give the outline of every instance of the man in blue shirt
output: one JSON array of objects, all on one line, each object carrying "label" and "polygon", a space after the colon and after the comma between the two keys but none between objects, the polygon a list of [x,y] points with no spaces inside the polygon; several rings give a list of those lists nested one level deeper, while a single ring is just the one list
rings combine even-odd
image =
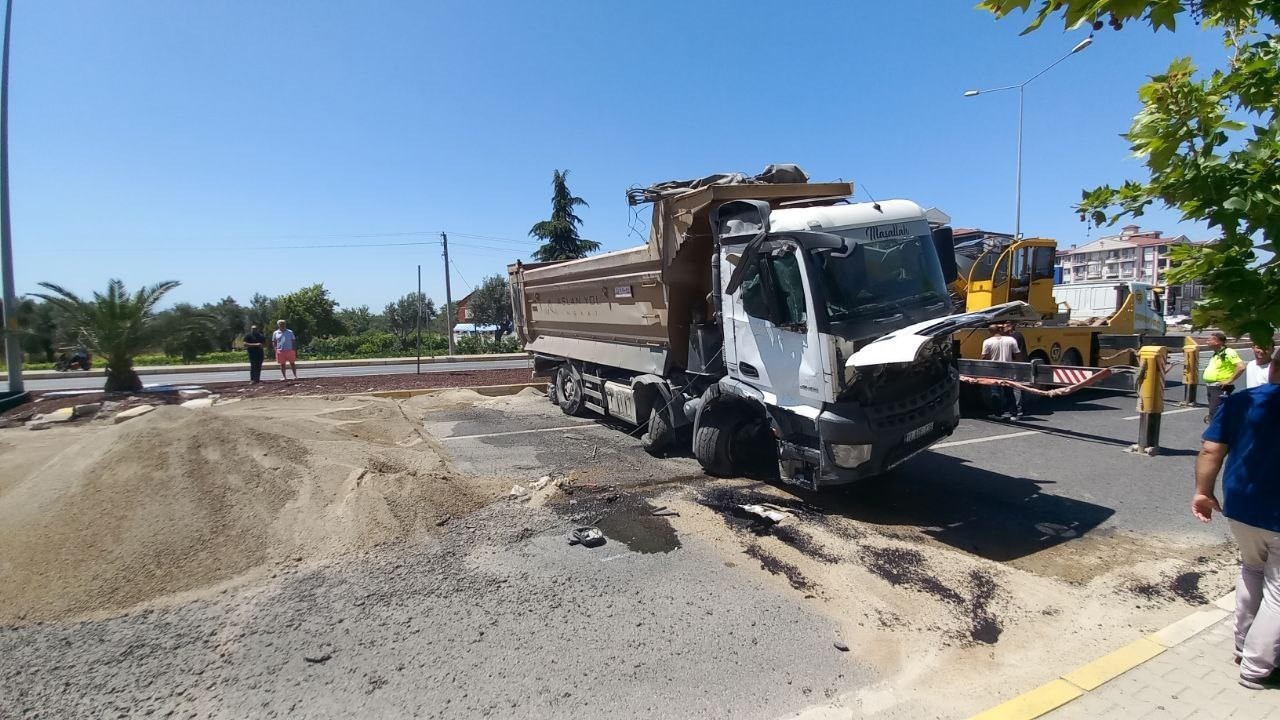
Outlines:
[{"label": "man in blue shirt", "polygon": [[[1269,383],[1225,398],[1204,434],[1202,448],[1196,463],[1196,492],[1192,504],[1193,515],[1207,523],[1216,509],[1225,515],[1241,550],[1242,564],[1236,590],[1236,616],[1235,645],[1240,664],[1240,684],[1251,689],[1262,689],[1274,670],[1280,650],[1280,384],[1280,367],[1273,361]],[[1224,463],[1222,505],[1214,494],[1217,475]]]}]

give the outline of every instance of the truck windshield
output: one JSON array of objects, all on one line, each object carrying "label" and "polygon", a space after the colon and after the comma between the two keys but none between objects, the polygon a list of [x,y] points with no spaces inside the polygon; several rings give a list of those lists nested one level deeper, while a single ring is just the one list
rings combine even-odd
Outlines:
[{"label": "truck windshield", "polygon": [[821,282],[829,321],[859,320],[942,303],[945,315],[948,293],[933,243],[929,236],[913,236],[857,243],[842,256],[825,249],[812,251],[811,255]]}]

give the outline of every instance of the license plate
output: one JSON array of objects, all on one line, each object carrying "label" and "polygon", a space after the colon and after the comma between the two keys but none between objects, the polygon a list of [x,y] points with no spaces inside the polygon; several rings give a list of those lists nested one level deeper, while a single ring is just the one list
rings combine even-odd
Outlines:
[{"label": "license plate", "polygon": [[904,437],[903,442],[908,443],[912,442],[928,434],[933,428],[934,423],[930,423],[913,430],[907,433]]}]

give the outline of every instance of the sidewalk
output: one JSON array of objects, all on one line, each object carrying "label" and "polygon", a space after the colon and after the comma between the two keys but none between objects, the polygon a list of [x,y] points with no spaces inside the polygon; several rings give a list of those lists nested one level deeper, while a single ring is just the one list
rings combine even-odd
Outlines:
[{"label": "sidewalk", "polygon": [[[162,374],[228,372],[249,370],[249,363],[234,363],[144,366],[135,366],[134,369],[140,376]],[[411,357],[331,360],[301,360],[297,362],[299,369],[310,367],[316,368],[391,365],[413,364],[419,361],[417,357]],[[493,361],[531,358],[528,353],[503,353],[421,357],[421,363],[426,364]],[[27,370],[23,372],[23,378],[30,379],[101,377],[106,373],[100,368],[86,371]],[[266,364],[270,365],[273,361],[269,359]]]},{"label": "sidewalk", "polygon": [[1237,684],[1238,668],[1233,661],[1234,592],[1174,624],[997,707],[975,717],[985,720],[1031,720],[1095,720],[1101,718],[1150,719],[1280,719],[1280,690],[1251,691]]}]

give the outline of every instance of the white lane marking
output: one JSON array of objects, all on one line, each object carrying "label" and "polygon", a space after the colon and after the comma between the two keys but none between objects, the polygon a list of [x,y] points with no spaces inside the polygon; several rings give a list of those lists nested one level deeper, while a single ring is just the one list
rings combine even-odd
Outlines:
[{"label": "white lane marking", "polygon": [[1001,440],[1040,434],[1045,432],[1040,430],[1031,430],[1018,432],[956,441],[940,443],[930,446],[930,449],[938,449]]},{"label": "white lane marking", "polygon": [[[1167,411],[1161,413],[1164,415],[1170,415],[1182,413],[1198,411],[1207,412],[1207,408],[1197,407],[1190,407]],[[1123,420],[1136,420],[1140,418],[1140,414],[1131,416],[1124,417]]]},{"label": "white lane marking", "polygon": [[588,422],[574,425],[558,427],[501,432],[491,433],[441,437],[440,440],[445,441],[468,439],[474,439],[525,434],[561,431],[591,427],[604,427],[592,422]]}]

